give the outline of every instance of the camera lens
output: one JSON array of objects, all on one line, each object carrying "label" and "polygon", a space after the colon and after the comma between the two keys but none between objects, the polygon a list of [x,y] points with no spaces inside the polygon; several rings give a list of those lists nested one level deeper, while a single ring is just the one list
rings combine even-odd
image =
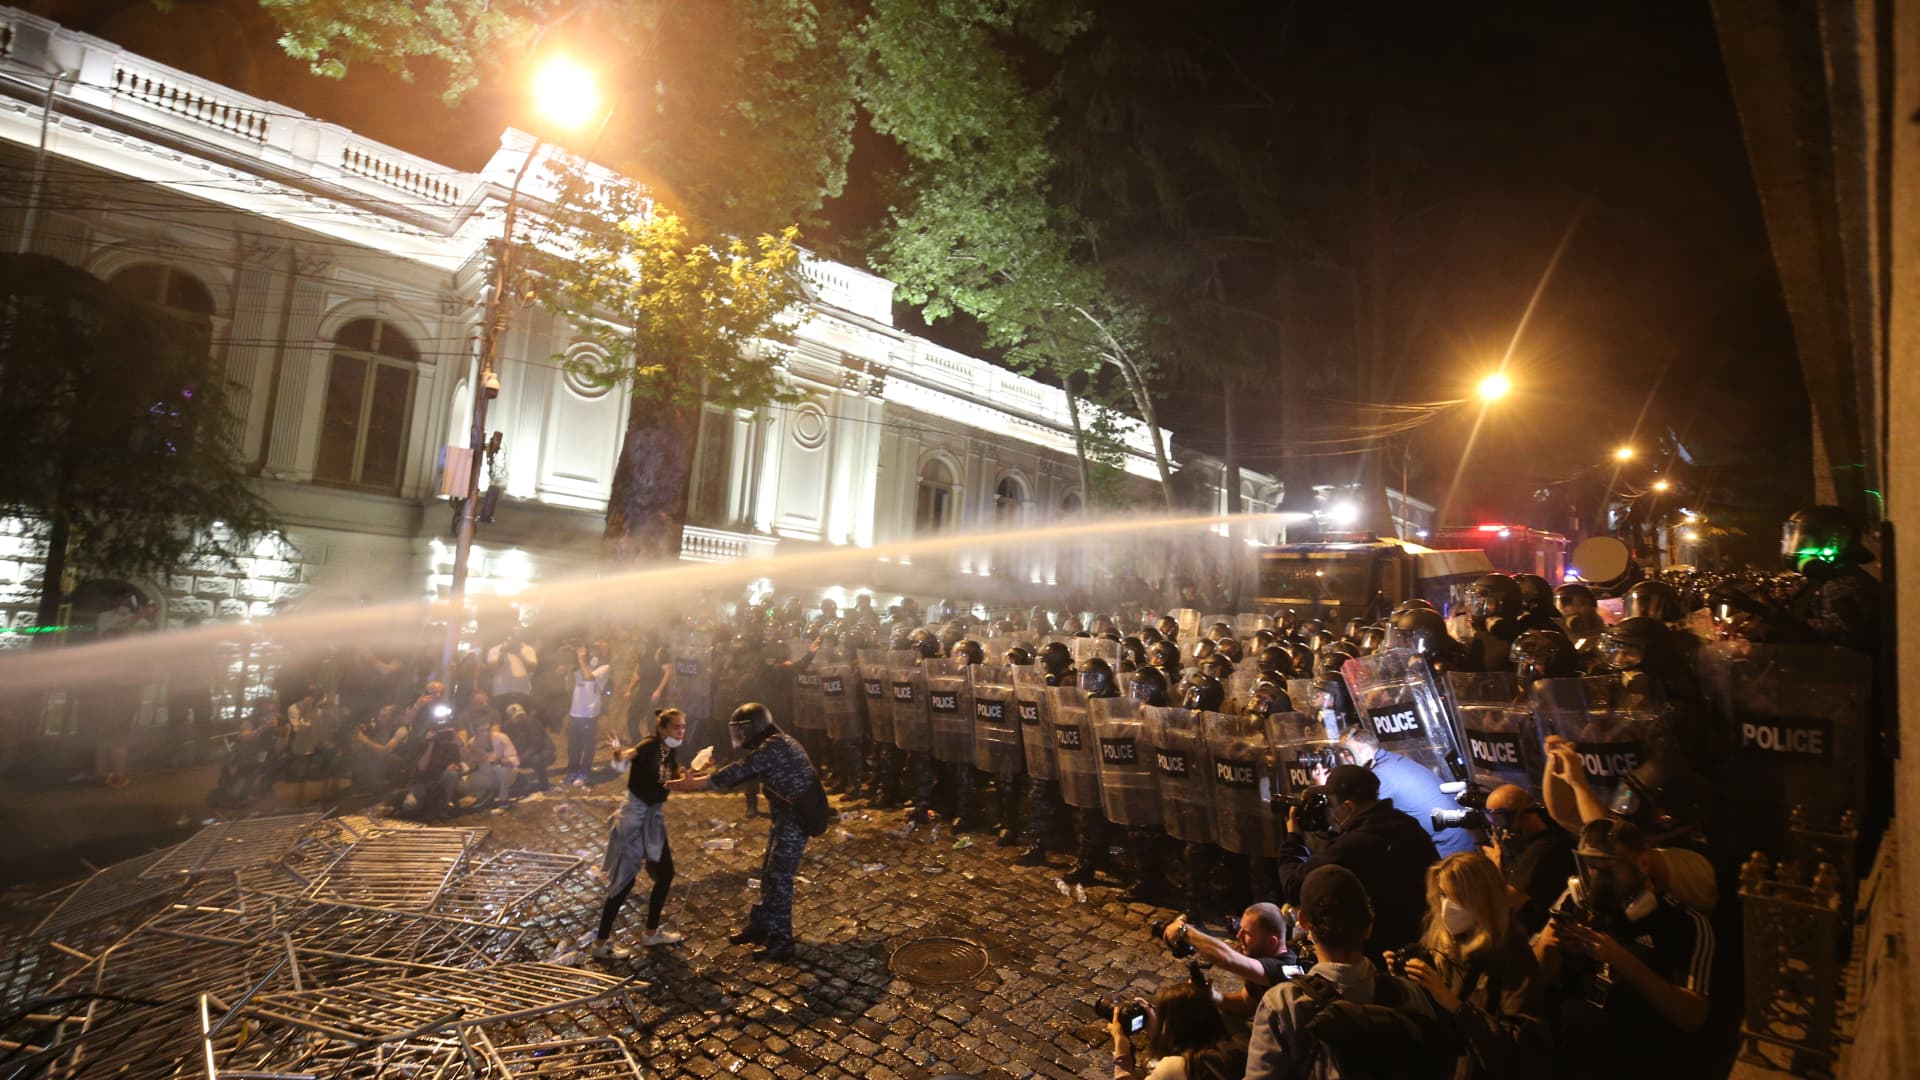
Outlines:
[{"label": "camera lens", "polygon": [[1485,829],[1488,823],[1484,814],[1480,810],[1469,808],[1435,808],[1430,812],[1431,826],[1434,831],[1456,828],[1477,829]]}]

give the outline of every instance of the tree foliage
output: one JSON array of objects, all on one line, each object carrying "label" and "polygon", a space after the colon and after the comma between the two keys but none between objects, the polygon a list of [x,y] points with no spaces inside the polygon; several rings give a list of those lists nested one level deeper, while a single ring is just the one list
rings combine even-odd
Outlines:
[{"label": "tree foliage", "polygon": [[561,164],[561,196],[548,218],[531,263],[540,299],[598,348],[560,358],[574,374],[596,385],[624,387],[628,394],[628,420],[608,510],[603,549],[616,560],[677,557],[702,405],[749,409],[801,399],[780,377],[780,367],[807,298],[795,228],[716,244],[697,242],[681,219],[631,179],[597,170],[577,161]]},{"label": "tree foliage", "polygon": [[341,77],[363,63],[438,83],[449,102],[480,92],[506,97],[517,123],[534,125],[523,89],[537,60],[563,51],[594,70],[611,114],[593,149],[596,159],[647,181],[654,197],[683,217],[696,235],[755,235],[801,221],[844,188],[854,119],[851,73],[841,51],[855,21],[853,6],[838,0],[444,0],[260,0],[283,31],[281,46],[323,76]]},{"label": "tree foliage", "polygon": [[69,563],[97,576],[163,575],[196,558],[232,560],[250,553],[253,542],[276,525],[242,468],[229,417],[224,369],[209,353],[206,324],[138,300],[71,265],[41,254],[0,256],[0,429],[10,467],[0,471],[0,513],[28,520],[50,549],[39,613],[43,624],[50,622],[61,603],[61,572]]}]

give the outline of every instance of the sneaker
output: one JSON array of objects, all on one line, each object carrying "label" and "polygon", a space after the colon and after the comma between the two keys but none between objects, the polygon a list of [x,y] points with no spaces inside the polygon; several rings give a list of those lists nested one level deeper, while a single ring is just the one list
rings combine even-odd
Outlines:
[{"label": "sneaker", "polygon": [[583,787],[587,785],[587,780],[583,777],[575,777],[570,781],[570,786],[575,787]]},{"label": "sneaker", "polygon": [[624,946],[617,945],[610,941],[597,941],[590,950],[589,955],[598,960],[621,960],[630,958],[633,954],[631,949]]},{"label": "sneaker", "polygon": [[665,928],[659,928],[648,932],[641,939],[642,945],[648,947],[667,946],[679,944],[685,940],[683,935]]}]

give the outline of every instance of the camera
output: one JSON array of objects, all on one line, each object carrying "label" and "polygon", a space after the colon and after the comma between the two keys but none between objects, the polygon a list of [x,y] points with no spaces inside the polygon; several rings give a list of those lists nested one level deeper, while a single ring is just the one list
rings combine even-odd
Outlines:
[{"label": "camera", "polygon": [[1407,963],[1416,959],[1431,965],[1432,955],[1430,951],[1418,942],[1413,942],[1392,950],[1393,958],[1389,968],[1389,973],[1396,976],[1405,977]]},{"label": "camera", "polygon": [[443,719],[451,716],[453,711],[452,706],[446,703],[438,703],[430,709],[432,717]]},{"label": "camera", "polygon": [[1331,827],[1330,810],[1330,799],[1324,790],[1313,788],[1299,795],[1276,795],[1272,801],[1278,813],[1291,809],[1298,809],[1298,826],[1305,832],[1325,832]]},{"label": "camera", "polygon": [[[1196,947],[1189,943],[1182,941],[1168,944],[1168,948],[1172,956],[1177,959],[1183,959],[1192,956],[1196,953]],[[1171,921],[1163,919],[1155,919],[1150,924],[1150,931],[1155,940],[1164,941],[1164,934]]]},{"label": "camera", "polygon": [[1119,1018],[1122,1031],[1128,1035],[1137,1034],[1145,1030],[1147,1023],[1146,1009],[1137,1002],[1119,1003],[1115,999],[1102,994],[1090,999],[1089,1004],[1097,1016],[1103,1021],[1111,1019],[1117,1004],[1119,1008]]},{"label": "camera", "polygon": [[1488,820],[1481,809],[1466,807],[1464,808],[1433,808],[1430,812],[1431,827],[1433,831],[1457,828],[1476,830],[1488,828]]}]

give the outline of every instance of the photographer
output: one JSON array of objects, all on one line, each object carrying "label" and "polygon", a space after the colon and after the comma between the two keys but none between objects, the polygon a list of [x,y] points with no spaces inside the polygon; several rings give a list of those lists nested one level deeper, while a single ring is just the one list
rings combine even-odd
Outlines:
[{"label": "photographer", "polygon": [[1654,758],[1623,778],[1611,801],[1603,801],[1592,789],[1576,746],[1556,734],[1545,739],[1547,762],[1542,786],[1546,808],[1555,821],[1574,834],[1595,821],[1614,819],[1631,820],[1650,844],[1650,873],[1656,890],[1696,911],[1711,913],[1717,905],[1718,887],[1706,839],[1697,822],[1709,798],[1705,781],[1671,754]]},{"label": "photographer", "polygon": [[1544,1023],[1537,961],[1520,926],[1510,917],[1506,885],[1491,861],[1478,854],[1448,857],[1427,872],[1428,920],[1424,935],[1412,950],[1386,953],[1388,963],[1425,990],[1445,1019],[1450,1018],[1465,1049],[1455,1071],[1456,1080],[1499,1080],[1546,1075],[1553,1061],[1549,1030]]},{"label": "photographer", "polygon": [[1324,1080],[1353,1076],[1437,1078],[1451,1075],[1457,1050],[1447,1027],[1438,1022],[1431,999],[1407,979],[1378,973],[1367,952],[1375,918],[1368,892],[1357,875],[1340,866],[1322,866],[1308,875],[1300,890],[1299,918],[1313,945],[1318,962],[1301,977],[1274,986],[1263,997],[1254,1018],[1245,1076],[1252,1080]]},{"label": "photographer", "polygon": [[1357,875],[1372,901],[1375,914],[1375,941],[1387,945],[1414,939],[1420,931],[1425,909],[1425,872],[1439,857],[1423,824],[1380,796],[1380,780],[1373,771],[1345,763],[1332,770],[1324,787],[1334,837],[1321,854],[1309,853],[1300,806],[1289,807],[1286,837],[1280,848],[1278,877],[1281,897],[1299,907],[1304,883],[1313,872],[1330,864],[1343,867]]},{"label": "photographer", "polygon": [[1342,736],[1342,743],[1356,763],[1372,771],[1379,779],[1380,797],[1391,800],[1397,808],[1410,815],[1429,833],[1439,854],[1443,856],[1477,851],[1477,843],[1471,830],[1460,827],[1433,829],[1433,810],[1459,811],[1457,799],[1443,791],[1439,780],[1430,769],[1399,753],[1381,748],[1367,725],[1352,725]]},{"label": "photographer", "polygon": [[1569,1075],[1612,1075],[1625,1072],[1648,1078],[1704,1076],[1699,1033],[1710,1015],[1709,980],[1715,940],[1707,919],[1656,890],[1649,875],[1653,848],[1632,823],[1605,817],[1584,827],[1575,853],[1579,872],[1533,945],[1557,1023],[1558,1065]]},{"label": "photographer", "polygon": [[1109,1024],[1113,1042],[1115,1080],[1227,1080],[1241,1076],[1246,1059],[1231,1043],[1210,991],[1189,980],[1162,984],[1151,1005],[1136,1000],[1136,1008],[1143,1011],[1150,1059],[1145,1073],[1137,1066],[1127,1022],[1129,1010],[1116,1004]]},{"label": "photographer", "polygon": [[1537,933],[1547,923],[1548,911],[1574,873],[1574,836],[1558,826],[1528,791],[1516,785],[1503,785],[1489,793],[1484,808],[1491,845],[1486,851],[1505,880],[1512,913],[1527,934]]},{"label": "photographer", "polygon": [[1225,1015],[1250,1018],[1266,990],[1288,978],[1284,969],[1295,961],[1287,946],[1287,919],[1276,905],[1258,902],[1242,912],[1231,941],[1219,940],[1193,927],[1183,914],[1167,924],[1161,936],[1172,949],[1189,946],[1196,955],[1213,967],[1242,979],[1243,988],[1226,994],[1215,991],[1212,998]]}]

